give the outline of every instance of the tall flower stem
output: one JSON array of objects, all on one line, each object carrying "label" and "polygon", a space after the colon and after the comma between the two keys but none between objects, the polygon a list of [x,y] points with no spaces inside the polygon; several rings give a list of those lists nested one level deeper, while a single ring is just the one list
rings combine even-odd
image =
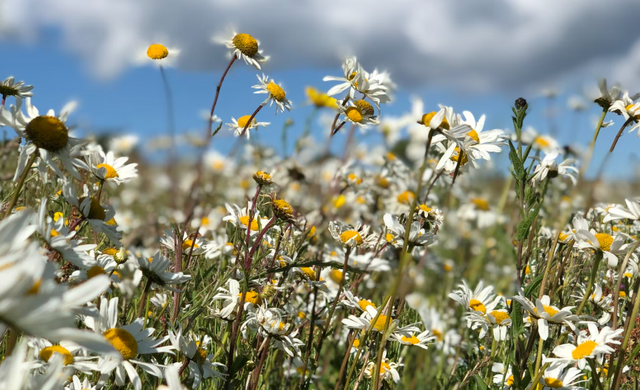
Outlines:
[{"label": "tall flower stem", "polygon": [[207,139],[210,139],[212,134],[213,117],[219,96],[221,88],[226,76],[234,62],[236,61],[237,57],[234,55],[228,65],[221,77],[221,78],[216,88],[216,92],[208,120],[208,124]]},{"label": "tall flower stem", "polygon": [[[414,211],[416,207],[422,189],[424,173],[428,165],[428,155],[434,131],[436,130],[430,130],[426,146],[422,165],[418,174],[418,185],[409,210],[405,227],[405,233],[403,245],[401,252],[399,265],[389,298],[389,302],[387,306],[387,316],[384,329],[377,353],[376,359],[375,372],[379,373],[382,360],[382,353],[388,337],[387,333],[391,320],[393,304],[401,282],[403,274],[403,269],[410,258],[410,251],[407,251]],[[378,390],[380,382],[380,376],[376,374],[373,389]]]},{"label": "tall flower stem", "polygon": [[628,321],[625,331],[623,341],[619,349],[619,354],[615,369],[615,372],[612,386],[613,390],[618,390],[620,387],[620,376],[624,362],[625,352],[628,346],[629,340],[631,335],[631,331],[635,329],[635,320],[637,317],[640,306],[640,300],[637,295],[640,294],[640,282],[636,281],[635,285],[636,289],[634,296],[634,303],[631,315],[627,317]]},{"label": "tall flower stem", "polygon": [[576,312],[576,315],[580,315],[585,305],[591,294],[597,273],[598,268],[603,257],[603,253],[600,250],[596,251],[596,256],[595,260],[589,280],[583,299],[580,304]]},{"label": "tall flower stem", "polygon": [[258,106],[258,107],[253,113],[245,125],[242,132],[241,131],[240,136],[244,136],[247,130],[247,129],[251,127],[251,124],[253,120],[258,113],[264,106],[262,104]]},{"label": "tall flower stem", "polygon": [[34,151],[31,156],[27,162],[25,167],[22,173],[14,190],[14,194],[5,212],[3,219],[6,219],[11,213],[17,202],[19,198],[20,192],[22,188],[29,173],[31,167],[35,161],[38,155],[37,151]]}]

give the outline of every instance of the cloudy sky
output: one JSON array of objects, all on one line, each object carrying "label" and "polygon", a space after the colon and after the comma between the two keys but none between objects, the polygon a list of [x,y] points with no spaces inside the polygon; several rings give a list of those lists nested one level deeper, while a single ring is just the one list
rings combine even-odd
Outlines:
[{"label": "cloudy sky", "polygon": [[[621,83],[624,89],[640,90],[640,32],[637,28],[640,0],[486,0],[444,0],[348,1],[292,0],[249,1],[235,0],[0,0],[0,45],[3,55],[0,78],[11,74],[36,86],[36,102],[61,107],[64,99],[77,98],[94,127],[131,127],[143,132],[152,126],[165,126],[149,118],[148,106],[162,107],[161,87],[155,67],[141,67],[140,58],[149,44],[156,42],[181,49],[174,68],[168,73],[176,94],[179,127],[196,127],[195,114],[210,104],[211,87],[228,61],[227,49],[211,40],[230,38],[234,30],[249,33],[259,38],[264,52],[272,57],[263,70],[283,81],[294,97],[303,102],[302,88],[308,84],[328,89],[321,81],[323,75],[340,73],[340,62],[348,55],[356,55],[367,69],[387,69],[403,91],[390,111],[397,113],[407,110],[409,94],[421,95],[428,104],[445,103],[462,109],[481,110],[489,115],[488,122],[496,127],[509,126],[508,105],[521,94],[534,103],[545,86],[559,89],[558,105],[565,109],[566,99],[602,77]],[[230,80],[236,91],[254,84],[254,71],[246,67],[233,70]],[[240,108],[235,103],[220,107],[219,115],[226,120],[252,112],[255,98]],[[544,102],[539,102],[540,126],[544,125]],[[144,90],[153,92],[144,97],[145,104],[140,103]],[[565,114],[558,112],[559,128]],[[276,123],[284,118],[262,118]],[[587,118],[579,126],[591,126]],[[121,112],[120,123],[112,117]],[[228,91],[230,101],[236,92]]]}]

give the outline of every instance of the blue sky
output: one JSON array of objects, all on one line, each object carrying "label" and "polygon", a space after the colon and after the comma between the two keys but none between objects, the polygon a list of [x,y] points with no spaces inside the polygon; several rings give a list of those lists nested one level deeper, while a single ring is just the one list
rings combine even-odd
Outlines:
[{"label": "blue sky", "polygon": [[[0,51],[12,54],[4,57],[0,68],[3,79],[10,75],[35,86],[33,102],[41,111],[51,108],[58,110],[68,101],[76,100],[81,104],[70,120],[84,133],[136,133],[143,139],[166,133],[165,99],[159,71],[155,66],[128,67],[120,72],[107,78],[97,76],[88,62],[64,46],[59,30],[50,28],[33,40],[0,40]],[[500,128],[511,131],[510,108],[514,99],[522,95],[530,101],[531,113],[526,122],[542,133],[548,132],[550,121],[544,115],[548,103],[541,93],[541,85],[533,86],[524,84],[513,88],[466,92],[458,86],[451,88],[427,82],[415,87],[401,85],[393,103],[383,107],[383,115],[397,115],[410,110],[410,95],[417,95],[423,99],[428,110],[434,110],[439,103],[453,106],[458,112],[469,110],[477,116],[487,114],[486,128]],[[260,141],[281,151],[280,135],[283,121],[290,117],[295,123],[289,136],[289,150],[297,134],[301,134],[305,120],[311,109],[305,102],[304,87],[310,85],[326,91],[334,84],[321,81],[325,75],[341,75],[340,61],[336,60],[333,67],[295,66],[286,69],[278,68],[272,71],[268,62],[263,69],[269,76],[282,83],[295,108],[290,113],[274,115],[274,107],[262,109],[258,117],[259,121],[271,122],[271,126],[259,132]],[[168,68],[167,75],[174,95],[177,129],[179,135],[189,131],[202,131],[204,123],[199,113],[209,109],[221,72]],[[585,80],[570,80],[561,87],[561,94],[555,99],[556,115],[553,120],[556,128],[562,130],[555,134],[561,142],[586,144],[593,134],[593,116],[597,116],[601,110],[594,104],[589,104],[590,110],[577,115],[567,108],[567,98],[580,92],[590,81],[594,86],[597,80],[593,77]],[[262,95],[255,95],[250,87],[256,83],[256,70],[239,61],[233,67],[224,84],[216,113],[226,124],[230,118],[250,114],[262,100]],[[625,134],[608,166],[607,171],[611,177],[628,177],[638,165],[638,137],[634,134]],[[619,116],[609,115],[617,124],[603,131],[592,168],[599,165],[622,121]],[[224,153],[234,142],[225,125],[213,142],[215,148]],[[324,138],[329,129],[320,129],[316,125],[314,136]],[[378,135],[366,136],[366,142],[372,143],[382,140]],[[344,142],[344,133],[333,144]]]}]

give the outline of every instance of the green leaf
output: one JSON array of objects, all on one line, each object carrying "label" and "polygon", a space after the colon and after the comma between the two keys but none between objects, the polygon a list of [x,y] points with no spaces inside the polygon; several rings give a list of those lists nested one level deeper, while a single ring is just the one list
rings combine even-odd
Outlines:
[{"label": "green leaf", "polygon": [[483,390],[488,390],[488,388],[482,379],[480,375],[475,375],[477,376],[474,376],[476,386],[474,386],[478,389]]},{"label": "green leaf", "polygon": [[515,176],[518,181],[523,181],[526,176],[526,172],[522,161],[519,157],[513,143],[509,139],[509,148],[510,146],[509,158],[514,168]]},{"label": "green leaf", "polygon": [[529,213],[523,221],[518,225],[516,237],[515,236],[516,241],[520,241],[526,238],[528,234],[530,228],[534,220],[537,216],[541,206],[540,202],[537,207],[533,211]]},{"label": "green leaf", "polygon": [[544,276],[544,274],[541,274],[534,278],[529,285],[526,286],[524,290],[524,294],[526,297],[530,297],[534,291],[541,283]]},{"label": "green leaf", "polygon": [[245,355],[240,355],[235,358],[235,359],[232,364],[232,366],[229,374],[230,374],[232,378],[238,372],[244,367],[249,360],[249,357]]}]

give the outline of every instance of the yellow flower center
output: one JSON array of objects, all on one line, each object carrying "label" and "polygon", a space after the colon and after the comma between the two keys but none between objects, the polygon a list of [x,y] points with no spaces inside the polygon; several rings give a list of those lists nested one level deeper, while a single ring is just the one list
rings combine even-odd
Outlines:
[{"label": "yellow flower center", "polygon": [[333,205],[335,208],[339,208],[343,206],[346,202],[346,198],[345,195],[342,194],[333,200]]},{"label": "yellow flower center", "polygon": [[293,212],[292,208],[289,203],[282,199],[277,199],[273,201],[273,204],[274,210],[278,216],[283,217],[288,217],[292,216]]},{"label": "yellow flower center", "polygon": [[402,204],[409,205],[411,205],[414,200],[415,196],[415,194],[411,191],[406,191],[397,196],[397,201]]},{"label": "yellow flower center", "polygon": [[317,107],[322,107],[337,108],[337,102],[335,98],[331,97],[326,94],[319,91],[312,87],[307,87],[306,90],[307,95],[312,103]]},{"label": "yellow flower center", "polygon": [[425,204],[422,204],[418,206],[419,210],[420,210],[426,213],[429,213],[432,209]]},{"label": "yellow flower center", "polygon": [[527,265],[525,269],[525,274],[528,275],[531,273],[531,269],[529,265]]},{"label": "yellow flower center", "polygon": [[380,314],[374,325],[374,329],[378,330],[379,332],[383,332],[387,321],[387,317],[388,316]]},{"label": "yellow flower center", "polygon": [[479,136],[477,132],[473,129],[471,131],[467,133],[467,137],[468,136],[475,141],[475,142],[480,143]]},{"label": "yellow flower center", "polygon": [[353,173],[352,173],[348,175],[348,179],[353,182],[357,185],[361,184],[363,181],[362,179],[358,177]]},{"label": "yellow flower center", "polygon": [[431,330],[431,334],[432,334],[436,337],[438,341],[442,341],[443,340],[443,336],[442,332],[436,329],[432,329],[434,330]]},{"label": "yellow flower center", "polygon": [[390,370],[390,365],[386,362],[382,361],[380,365],[380,374],[382,374],[389,370]]},{"label": "yellow flower center", "polygon": [[340,235],[340,239],[342,243],[346,243],[350,241],[351,240],[355,241],[356,245],[359,245],[363,243],[363,239],[362,238],[358,232],[354,230],[347,230]]},{"label": "yellow flower center", "polygon": [[[99,202],[95,197],[90,197],[90,209],[88,213],[89,214],[84,216],[89,219],[95,219],[104,221],[106,214],[104,209]],[[78,199],[81,206],[86,198],[87,197],[82,197]]]},{"label": "yellow flower center", "polygon": [[355,348],[359,348],[360,344],[360,340],[359,339],[355,339],[353,343],[353,347]]},{"label": "yellow flower center", "polygon": [[358,305],[363,311],[366,311],[366,308],[370,306],[374,308],[375,309],[376,307],[377,306],[370,301],[366,300],[362,299],[364,300],[359,300]]},{"label": "yellow flower center", "polygon": [[27,136],[33,143],[36,147],[44,149],[51,152],[56,152],[67,146],[69,137],[67,128],[61,120],[52,116],[38,116],[29,122],[25,130]]},{"label": "yellow flower center", "polygon": [[87,277],[90,279],[94,277],[102,274],[106,274],[106,271],[101,267],[97,265],[96,265],[87,270]]},{"label": "yellow flower center", "polygon": [[278,85],[276,84],[272,81],[270,81],[266,88],[270,95],[271,96],[276,100],[280,102],[284,101],[286,98],[286,94],[284,90]]},{"label": "yellow flower center", "polygon": [[554,378],[545,378],[544,381],[546,386],[553,388],[561,388],[563,387],[563,383],[561,380]]},{"label": "yellow flower center", "polygon": [[[559,312],[558,311],[558,310],[550,306],[543,305],[544,311],[552,317]],[[534,308],[534,312],[538,315],[537,308]]]},{"label": "yellow flower center", "polygon": [[634,106],[638,105],[633,103],[626,106],[625,109],[634,119],[640,119],[640,111],[637,106],[634,110]]},{"label": "yellow flower center", "polygon": [[[250,230],[254,231],[258,231],[259,227],[258,228],[258,223],[256,219],[257,218],[254,218],[251,223],[251,226]],[[242,225],[247,226],[249,222],[249,216],[242,216],[244,217],[240,217],[239,219]]]},{"label": "yellow flower center", "polygon": [[385,236],[385,240],[390,243],[396,241],[396,240],[394,235],[390,233],[386,233]]},{"label": "yellow flower center", "polygon": [[476,207],[478,209],[483,211],[487,211],[490,209],[487,201],[481,198],[474,198],[470,200]]},{"label": "yellow flower center", "polygon": [[564,241],[568,238],[569,238],[569,235],[567,233],[561,232],[560,231],[559,237],[558,235],[559,240]]},{"label": "yellow flower center", "polygon": [[117,221],[116,223],[115,218],[111,218],[110,220],[104,222],[108,225],[113,226],[117,225]]},{"label": "yellow flower center", "polygon": [[113,179],[118,177],[119,176],[115,169],[111,166],[103,163],[96,166],[96,168],[105,168],[106,170],[105,179]]},{"label": "yellow flower center", "polygon": [[[450,160],[457,162],[459,161],[461,152],[459,147],[455,147],[454,152],[456,153],[451,155]],[[468,158],[466,153],[462,153],[462,159],[460,163],[460,165],[464,165],[468,162]]]},{"label": "yellow flower center", "polygon": [[74,356],[65,348],[59,345],[52,345],[54,346],[47,347],[42,349],[39,354],[40,359],[44,360],[44,361],[48,362],[52,355],[55,353],[62,355],[64,359],[64,365],[66,366],[74,362]]},{"label": "yellow flower center", "polygon": [[620,291],[619,294],[619,298],[624,298],[626,297],[626,293],[624,291]]},{"label": "yellow flower center", "polygon": [[64,218],[64,214],[61,212],[55,212],[54,215],[53,219],[56,223],[60,218]]},{"label": "yellow flower center", "polygon": [[504,321],[510,319],[508,313],[500,311],[495,311],[495,310],[489,313],[489,314],[494,317],[497,324],[501,324]]},{"label": "yellow flower center", "polygon": [[443,268],[446,272],[448,272],[452,271],[453,267],[451,264],[445,264],[444,263]]},{"label": "yellow flower center", "polygon": [[164,46],[160,44],[153,44],[151,45],[150,45],[147,51],[147,56],[152,59],[154,60],[158,60],[163,59],[167,57],[169,53],[167,48]]},{"label": "yellow flower center", "polygon": [[247,56],[252,57],[258,53],[258,44],[257,40],[248,34],[236,34],[232,40],[235,47],[243,54]]},{"label": "yellow flower center", "polygon": [[135,358],[138,354],[138,345],[135,339],[131,333],[124,329],[118,328],[112,328],[104,332],[105,337],[114,348],[120,352],[124,359],[130,359]]},{"label": "yellow flower center", "polygon": [[506,385],[511,386],[512,386],[514,382],[514,378],[512,374],[511,376],[509,376],[505,382]]},{"label": "yellow flower center", "polygon": [[376,185],[377,185],[382,188],[388,188],[390,184],[388,179],[382,176],[377,176],[376,179]]},{"label": "yellow flower center", "polygon": [[614,240],[612,236],[608,234],[604,233],[598,233],[594,235],[597,239],[601,250],[605,251],[609,251]]},{"label": "yellow flower center", "polygon": [[207,352],[198,345],[196,352],[194,355],[193,359],[200,365],[204,364],[206,362],[207,358]]},{"label": "yellow flower center", "polygon": [[[261,304],[262,300],[260,296],[257,292],[253,291],[247,291],[245,298],[245,302],[249,302],[255,305],[257,305]],[[239,293],[238,296],[241,297],[243,293]]]},{"label": "yellow flower center", "polygon": [[51,238],[59,236],[60,234],[57,230],[53,229],[51,229],[50,234]]},{"label": "yellow flower center", "polygon": [[119,251],[115,248],[107,248],[103,250],[102,253],[105,254],[112,256],[113,256]]},{"label": "yellow flower center", "polygon": [[304,311],[299,311],[297,314],[298,318],[303,319],[305,319],[307,317],[306,313],[302,312]]},{"label": "yellow flower center", "polygon": [[329,275],[330,279],[336,283],[340,283],[342,281],[343,277],[342,271],[334,269],[330,271]]},{"label": "yellow flower center", "polygon": [[191,247],[193,246],[194,249],[199,247],[193,240],[189,239],[185,240],[184,239],[182,246],[183,251],[190,250]]},{"label": "yellow flower center", "polygon": [[577,360],[589,356],[597,346],[598,345],[595,341],[589,340],[585,342],[578,345],[572,352],[572,357]]},{"label": "yellow flower center", "polygon": [[[422,124],[426,126],[430,126],[430,123],[433,118],[433,117],[438,113],[434,111],[423,115],[421,121]],[[449,131],[450,127],[450,126],[446,118],[443,118],[442,122],[439,127],[441,127]]]},{"label": "yellow flower center", "polygon": [[310,267],[301,267],[300,269],[308,278],[312,280],[316,280],[316,274],[314,270]]},{"label": "yellow flower center", "polygon": [[353,122],[357,123],[361,123],[363,120],[363,115],[357,107],[348,107],[345,112],[347,117]]},{"label": "yellow flower center", "polygon": [[[262,171],[258,171],[253,175],[256,177],[264,181],[269,181],[272,179],[270,174],[267,173]],[[247,119],[245,120],[245,124],[246,124],[246,120],[247,120],[248,120],[248,116]]]},{"label": "yellow flower center", "polygon": [[538,147],[543,148],[549,147],[551,144],[547,139],[541,136],[538,136],[534,141],[534,145],[535,143]]},{"label": "yellow flower center", "polygon": [[474,299],[471,299],[469,305],[470,308],[475,311],[479,311],[483,313],[486,313],[486,308],[484,304],[478,300]]},{"label": "yellow flower center", "polygon": [[375,112],[373,106],[368,102],[362,99],[360,100],[356,100],[354,103],[360,112],[364,115],[372,116]]},{"label": "yellow flower center", "polygon": [[413,345],[417,344],[421,341],[414,335],[413,335],[410,337],[402,336],[401,339],[403,342],[412,344]]},{"label": "yellow flower center", "polygon": [[247,124],[249,120],[251,117],[251,115],[246,115],[241,117],[237,120],[238,126],[239,127],[241,128],[248,127],[249,129],[253,127],[257,124],[257,120],[254,118],[251,123],[251,125],[247,126]]}]

